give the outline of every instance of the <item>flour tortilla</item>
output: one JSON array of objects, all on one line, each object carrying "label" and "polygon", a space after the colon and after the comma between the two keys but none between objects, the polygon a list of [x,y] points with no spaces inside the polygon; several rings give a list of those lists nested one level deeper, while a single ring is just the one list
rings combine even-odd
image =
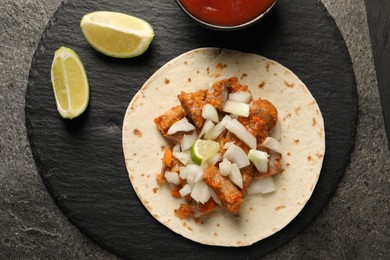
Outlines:
[{"label": "flour tortilla", "polygon": [[[323,118],[315,100],[304,84],[293,72],[276,62],[258,55],[217,48],[203,48],[190,51],[170,61],[156,72],[143,86],[130,103],[125,116],[123,127],[123,147],[128,174],[134,189],[143,204],[154,218],[170,229],[186,238],[203,244],[234,247],[248,246],[279,231],[295,218],[310,198],[319,177],[325,151],[325,138]],[[281,131],[281,142],[284,148],[281,174],[275,177],[277,191],[266,195],[251,195],[246,197],[238,216],[233,216],[229,213],[221,210],[212,213],[204,223],[196,223],[191,219],[180,219],[174,215],[174,211],[184,200],[171,197],[169,185],[157,186],[156,176],[161,170],[164,148],[169,146],[152,120],[179,103],[177,96],[181,91],[190,92],[209,88],[215,82],[233,76],[238,77],[241,84],[248,85],[255,100],[260,97],[271,101],[278,108]]]}]

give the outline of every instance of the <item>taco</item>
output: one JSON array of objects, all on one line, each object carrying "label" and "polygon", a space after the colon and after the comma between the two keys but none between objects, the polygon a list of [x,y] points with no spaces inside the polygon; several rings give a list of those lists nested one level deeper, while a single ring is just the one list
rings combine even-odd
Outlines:
[{"label": "taco", "polygon": [[[250,245],[279,231],[295,218],[310,198],[319,177],[325,152],[325,138],[323,118],[315,100],[302,81],[292,72],[278,63],[258,55],[216,48],[202,48],[185,53],[169,62],[161,68],[148,80],[134,97],[127,110],[123,125],[123,147],[128,174],[133,187],[140,200],[154,218],[176,233],[202,244],[234,247]],[[237,159],[242,152],[250,158]],[[233,148],[242,151],[231,152]]]}]

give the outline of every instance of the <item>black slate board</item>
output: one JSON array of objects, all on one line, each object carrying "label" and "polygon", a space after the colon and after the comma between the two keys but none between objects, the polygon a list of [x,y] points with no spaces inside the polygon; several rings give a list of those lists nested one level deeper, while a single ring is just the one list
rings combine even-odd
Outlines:
[{"label": "black slate board", "polygon": [[372,46],[375,65],[377,77],[382,109],[384,117],[389,149],[390,149],[390,43],[389,45],[390,38],[390,1],[386,0],[365,0],[365,4],[367,15],[367,20],[369,28]]},{"label": "black slate board", "polygon": [[[183,14],[173,1],[69,1],[62,4],[49,22],[37,49],[32,62],[26,96],[26,124],[33,155],[42,178],[54,200],[71,222],[100,245],[125,258],[213,259],[240,258],[244,259],[258,258],[291,239],[308,224],[321,210],[335,191],[349,162],[356,130],[357,100],[356,84],[348,51],[338,29],[322,4],[316,0],[279,0],[274,10],[260,23],[243,31],[231,32],[216,32],[200,27]],[[162,65],[182,53],[198,47],[223,47],[262,54],[281,63],[296,73],[306,84],[317,100],[324,116],[327,148],[323,169],[317,186],[312,197],[301,213],[286,228],[272,236],[252,246],[243,248],[229,248],[204,246],[185,239],[171,231],[153,219],[137,198],[128,179],[122,152],[121,139],[122,122],[127,107],[132,97],[147,79]],[[120,60],[106,57],[93,50],[84,40],[79,28],[79,21],[84,14],[96,10],[106,10],[119,11],[144,18],[154,27],[156,36],[148,51],[140,57],[126,60]],[[50,68],[54,51],[63,45],[73,48],[83,60],[89,78],[91,93],[89,108],[80,118],[70,121],[61,119],[57,113],[50,81]]]}]

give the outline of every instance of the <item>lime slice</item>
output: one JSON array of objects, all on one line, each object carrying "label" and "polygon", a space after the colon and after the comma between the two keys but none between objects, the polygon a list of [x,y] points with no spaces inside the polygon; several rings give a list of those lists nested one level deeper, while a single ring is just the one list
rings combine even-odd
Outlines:
[{"label": "lime slice", "polygon": [[65,47],[60,47],[55,53],[51,69],[51,80],[54,92],[57,108],[61,116],[64,118],[72,119],[78,116],[84,112],[89,102],[89,88],[87,76],[85,72],[84,67],[78,55],[72,49]]},{"label": "lime slice", "polygon": [[191,148],[191,153],[190,151],[191,158],[194,163],[198,165],[201,165],[202,161],[205,161],[217,154],[220,148],[219,143],[209,140],[204,140],[200,139],[195,142]]},{"label": "lime slice", "polygon": [[120,58],[128,58],[138,56],[144,53],[148,48],[154,36],[154,32],[153,29],[149,23],[139,18],[116,12],[98,11],[84,15],[80,24],[84,36],[90,45],[98,51],[108,56]]}]

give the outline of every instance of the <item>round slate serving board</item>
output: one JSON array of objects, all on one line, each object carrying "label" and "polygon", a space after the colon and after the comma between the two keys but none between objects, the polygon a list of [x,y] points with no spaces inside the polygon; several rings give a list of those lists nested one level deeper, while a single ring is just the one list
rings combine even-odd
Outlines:
[{"label": "round slate serving board", "polygon": [[[349,161],[354,142],[357,112],[357,96],[355,79],[348,51],[338,29],[322,4],[316,0],[279,0],[274,10],[263,20],[256,25],[242,31],[228,32],[216,32],[201,27],[184,15],[174,1],[110,1],[97,0],[93,1],[68,1],[62,4],[49,22],[42,37],[33,59],[26,96],[26,124],[33,155],[42,178],[53,198],[67,217],[82,231],[102,246],[125,258],[215,259],[260,257],[289,240],[305,227],[320,211],[335,191]],[[308,87],[318,102],[324,117],[326,133],[326,154],[320,178],[312,197],[299,215],[282,231],[249,247],[239,248],[214,247],[197,244],[174,233],[156,221],[146,210],[136,196],[127,176],[121,142],[122,121],[129,102],[146,80],[162,65],[182,53],[200,47],[221,47],[256,53],[277,61],[294,71]],[[143,18],[151,23],[156,35],[148,51],[140,57],[123,60],[106,57],[90,47],[81,34],[79,23],[83,15],[96,10],[118,11]],[[54,51],[62,45],[73,48],[83,61],[89,78],[91,95],[89,107],[81,117],[71,121],[62,119],[57,113],[50,78],[50,69]]]}]

